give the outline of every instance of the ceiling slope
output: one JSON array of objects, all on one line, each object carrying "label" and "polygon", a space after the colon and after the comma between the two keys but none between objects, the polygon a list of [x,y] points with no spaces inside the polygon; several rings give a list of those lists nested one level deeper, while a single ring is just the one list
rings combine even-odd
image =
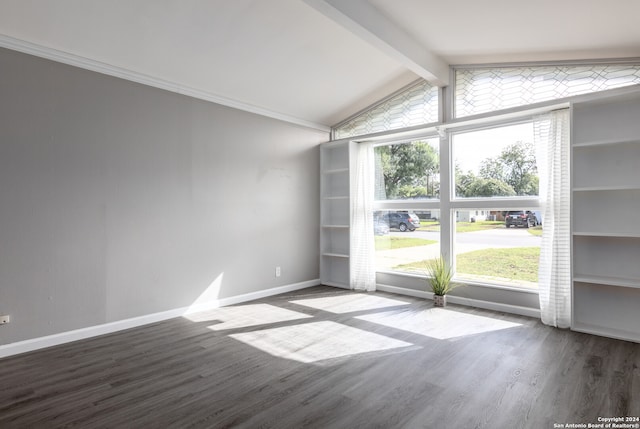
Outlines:
[{"label": "ceiling slope", "polygon": [[82,0],[0,0],[0,46],[22,51],[299,124],[325,130],[394,91],[421,77],[439,85],[447,84],[449,64],[470,64],[521,61],[546,61],[630,57],[640,57],[640,26],[636,25],[640,4],[638,0],[541,0],[537,2],[515,2],[507,0],[462,1],[428,0],[189,0],[147,0],[125,1]]}]

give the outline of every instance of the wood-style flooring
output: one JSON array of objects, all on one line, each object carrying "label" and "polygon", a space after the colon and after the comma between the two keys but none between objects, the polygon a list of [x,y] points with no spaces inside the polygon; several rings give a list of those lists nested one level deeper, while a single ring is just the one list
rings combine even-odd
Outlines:
[{"label": "wood-style flooring", "polygon": [[141,327],[0,360],[0,428],[493,428],[554,428],[554,424],[598,423],[598,417],[640,417],[640,345],[547,327],[535,319],[459,306],[434,309],[431,301],[383,293],[358,293],[326,287],[313,288]]}]

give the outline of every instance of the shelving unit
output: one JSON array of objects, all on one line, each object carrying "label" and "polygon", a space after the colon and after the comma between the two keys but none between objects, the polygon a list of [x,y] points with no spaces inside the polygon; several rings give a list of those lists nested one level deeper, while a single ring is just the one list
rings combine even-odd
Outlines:
[{"label": "shelving unit", "polygon": [[572,330],[632,341],[640,343],[640,217],[640,120],[640,96],[636,91],[629,94],[573,104],[572,181],[572,250],[573,254],[572,281]]},{"label": "shelving unit", "polygon": [[344,288],[350,288],[350,239],[351,217],[351,197],[354,155],[356,142],[332,142],[321,145],[321,192],[320,275],[321,284]]}]

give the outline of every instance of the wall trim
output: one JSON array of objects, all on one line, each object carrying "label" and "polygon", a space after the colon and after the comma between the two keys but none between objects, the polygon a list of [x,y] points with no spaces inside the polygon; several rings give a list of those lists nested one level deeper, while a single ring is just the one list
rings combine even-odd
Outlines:
[{"label": "wall trim", "polygon": [[320,285],[320,279],[306,281],[277,287],[255,292],[219,299],[195,306],[184,307],[146,315],[74,330],[8,344],[0,346],[0,358],[2,358],[76,341],[81,340],[162,321],[194,313],[249,301]]},{"label": "wall trim", "polygon": [[0,33],[0,47],[5,48],[65,64],[138,83],[180,94],[248,112],[329,133],[332,129],[328,126],[270,110],[205,91],[160,78],[155,77],[81,56],[12,37]]},{"label": "wall trim", "polygon": [[[533,308],[493,302],[468,298],[451,295],[448,295],[447,300],[451,303],[497,311],[536,318],[540,318],[540,310]],[[377,284],[377,290],[392,293],[433,300],[433,293],[388,285],[381,284]]]}]

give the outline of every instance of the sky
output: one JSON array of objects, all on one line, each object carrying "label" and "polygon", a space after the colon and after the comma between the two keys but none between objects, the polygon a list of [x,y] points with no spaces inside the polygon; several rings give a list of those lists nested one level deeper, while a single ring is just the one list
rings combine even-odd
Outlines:
[{"label": "sky", "polygon": [[472,171],[476,174],[479,174],[480,165],[483,160],[499,156],[504,147],[520,141],[533,142],[533,123],[525,123],[514,125],[506,126],[478,131],[459,133],[453,134],[453,153],[455,161],[454,163],[460,166],[463,172]]}]

